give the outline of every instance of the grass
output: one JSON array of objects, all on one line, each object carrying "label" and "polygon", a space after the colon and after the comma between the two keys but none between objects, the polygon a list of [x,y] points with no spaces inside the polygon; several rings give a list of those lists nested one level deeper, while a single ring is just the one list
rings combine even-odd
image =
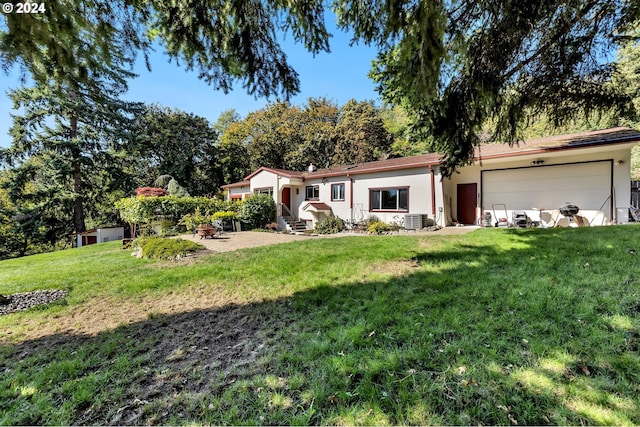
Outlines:
[{"label": "grass", "polygon": [[0,424],[465,424],[640,425],[640,270],[638,266],[640,227],[634,225],[580,229],[526,230],[482,229],[465,236],[368,236],[304,241],[168,263],[133,258],[114,243],[0,262],[0,294],[58,287],[70,291],[64,302],[0,317]]}]

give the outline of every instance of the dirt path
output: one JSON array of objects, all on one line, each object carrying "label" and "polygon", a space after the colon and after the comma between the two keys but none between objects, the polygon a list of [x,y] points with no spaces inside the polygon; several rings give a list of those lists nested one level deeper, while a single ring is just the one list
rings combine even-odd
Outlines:
[{"label": "dirt path", "polygon": [[[193,241],[202,244],[209,250],[216,252],[227,252],[239,249],[263,246],[312,239],[332,238],[350,236],[362,236],[363,234],[347,232],[331,235],[318,235],[314,236],[250,231],[243,231],[241,232],[225,232],[220,237],[214,238],[201,238],[196,235],[181,235],[180,238]],[[437,231],[401,231],[399,235],[422,235],[429,236],[456,235],[470,233],[479,227],[468,226],[466,227],[449,227],[443,228]]]}]

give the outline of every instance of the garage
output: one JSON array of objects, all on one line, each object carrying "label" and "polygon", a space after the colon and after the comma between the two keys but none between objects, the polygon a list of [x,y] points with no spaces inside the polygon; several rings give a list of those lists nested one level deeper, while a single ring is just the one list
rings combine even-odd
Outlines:
[{"label": "garage", "polygon": [[534,208],[557,209],[564,204],[571,203],[579,206],[581,210],[602,211],[606,217],[611,217],[611,211],[613,160],[608,160],[590,162],[528,167],[481,171],[481,204],[486,209],[491,209],[493,204],[505,204],[508,210],[530,210]]}]

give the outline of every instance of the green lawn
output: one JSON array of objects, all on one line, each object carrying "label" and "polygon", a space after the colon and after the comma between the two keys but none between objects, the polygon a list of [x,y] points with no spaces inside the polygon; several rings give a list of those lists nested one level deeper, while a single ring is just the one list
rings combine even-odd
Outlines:
[{"label": "green lawn", "polygon": [[135,259],[114,243],[0,262],[0,294],[54,288],[70,291],[63,302],[0,318],[0,424],[347,424],[640,425],[640,228],[636,225],[583,229],[524,230],[482,229],[464,236],[368,236],[312,240],[222,254],[173,263]]}]

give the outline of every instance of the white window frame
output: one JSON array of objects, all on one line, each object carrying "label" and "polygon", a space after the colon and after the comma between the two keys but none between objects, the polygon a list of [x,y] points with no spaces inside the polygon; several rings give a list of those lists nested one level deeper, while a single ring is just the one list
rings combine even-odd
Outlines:
[{"label": "white window frame", "polygon": [[[334,201],[344,201],[345,199],[345,183],[334,183],[336,184],[331,184],[331,200]],[[334,197],[336,196],[334,188],[338,188],[338,197]]]},{"label": "white window frame", "polygon": [[305,187],[305,200],[319,200],[319,185],[310,185]]}]

